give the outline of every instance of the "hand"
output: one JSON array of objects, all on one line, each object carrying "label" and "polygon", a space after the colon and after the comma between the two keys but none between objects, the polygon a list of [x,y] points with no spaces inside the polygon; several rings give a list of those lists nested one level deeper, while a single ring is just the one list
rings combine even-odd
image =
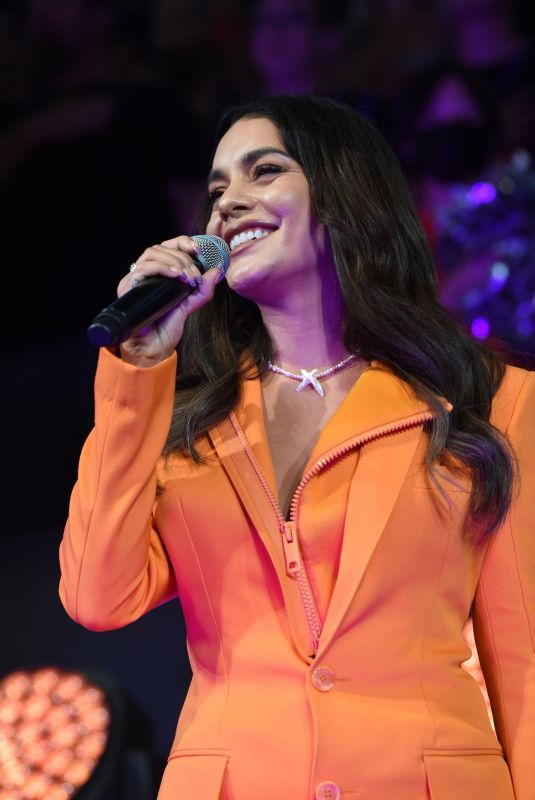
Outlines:
[{"label": "hand", "polygon": [[121,280],[118,286],[118,296],[130,290],[144,278],[154,275],[160,275],[189,283],[194,290],[174,308],[121,344],[120,349],[122,359],[137,366],[153,366],[172,354],[181,338],[186,319],[194,311],[206,304],[212,297],[220,275],[218,269],[209,269],[203,276],[191,258],[201,249],[189,236],[179,236],[148,248],[143,253],[136,261],[136,269]]}]

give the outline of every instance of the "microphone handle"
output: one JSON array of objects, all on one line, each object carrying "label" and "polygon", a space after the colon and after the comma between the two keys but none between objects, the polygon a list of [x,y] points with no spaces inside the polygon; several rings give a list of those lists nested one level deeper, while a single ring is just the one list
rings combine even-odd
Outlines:
[{"label": "microphone handle", "polygon": [[182,299],[193,291],[193,287],[177,279],[160,276],[151,276],[144,279],[138,284],[101,311],[95,318],[87,330],[87,337],[91,345],[99,347],[117,345],[179,304]]}]

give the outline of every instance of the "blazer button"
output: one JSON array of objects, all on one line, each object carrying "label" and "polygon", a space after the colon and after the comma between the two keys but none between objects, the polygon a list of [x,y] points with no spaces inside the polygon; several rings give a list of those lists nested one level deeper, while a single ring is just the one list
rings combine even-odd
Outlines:
[{"label": "blazer button", "polygon": [[315,796],[315,800],[338,800],[340,797],[340,790],[339,786],[335,783],[331,781],[325,781],[316,786]]},{"label": "blazer button", "polygon": [[311,674],[311,680],[314,687],[319,691],[326,692],[332,689],[334,685],[334,673],[329,667],[316,667]]}]

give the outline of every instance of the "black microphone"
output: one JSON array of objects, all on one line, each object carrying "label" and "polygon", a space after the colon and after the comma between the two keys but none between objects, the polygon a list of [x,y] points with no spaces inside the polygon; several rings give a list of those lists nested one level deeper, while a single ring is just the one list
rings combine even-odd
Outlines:
[{"label": "black microphone", "polygon": [[[178,279],[158,275],[144,278],[137,285],[107,306],[96,316],[87,330],[87,340],[96,347],[117,345],[179,304],[194,288]],[[192,256],[193,261],[202,273],[213,268],[218,268],[224,276],[230,263],[230,249],[226,242],[218,236],[208,235],[195,235],[191,237],[201,248],[201,252]]]}]

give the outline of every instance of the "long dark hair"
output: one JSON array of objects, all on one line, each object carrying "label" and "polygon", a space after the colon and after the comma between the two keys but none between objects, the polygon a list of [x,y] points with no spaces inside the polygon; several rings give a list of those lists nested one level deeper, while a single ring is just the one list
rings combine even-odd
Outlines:
[{"label": "long dark hair", "polygon": [[[429,427],[427,462],[432,476],[437,463],[460,466],[473,479],[468,517],[489,533],[501,523],[510,505],[514,480],[514,457],[505,439],[489,422],[492,399],[502,380],[505,366],[497,354],[471,339],[437,300],[437,278],[430,251],[396,156],[373,125],[350,107],[325,98],[309,96],[267,97],[229,110],[223,117],[216,135],[216,141],[240,118],[267,118],[274,123],[290,155],[301,165],[308,181],[314,215],[327,227],[344,306],[344,343],[348,352],[357,352],[367,361],[377,360],[408,384],[434,411],[434,421]],[[235,408],[239,400],[242,380],[251,374],[262,375],[274,354],[273,344],[256,305],[233,292],[224,281],[217,288],[213,301],[189,318],[179,348],[180,367],[177,378],[175,411],[165,452],[178,451],[200,461],[196,443],[203,434]],[[439,398],[446,397],[454,406],[450,415]],[[209,215],[208,205],[203,220],[205,226]]]}]

